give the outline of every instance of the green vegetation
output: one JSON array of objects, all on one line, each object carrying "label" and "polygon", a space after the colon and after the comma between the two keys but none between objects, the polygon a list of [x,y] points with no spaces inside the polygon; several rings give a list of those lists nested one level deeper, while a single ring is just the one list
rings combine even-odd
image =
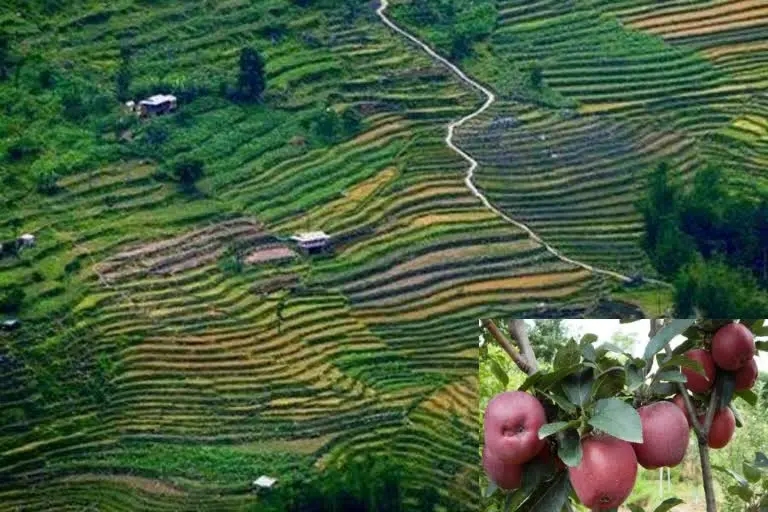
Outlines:
[{"label": "green vegetation", "polygon": [[[473,506],[477,497],[476,377],[476,318],[542,309],[580,315],[598,298],[632,294],[556,258],[523,231],[491,214],[465,187],[466,161],[445,145],[445,125],[476,110],[482,98],[381,22],[368,4],[354,0],[267,0],[259,2],[164,2],[133,0],[111,4],[11,0],[0,8],[0,105],[0,232],[4,241],[34,232],[38,245],[0,258],[0,284],[7,312],[23,320],[20,330],[0,334],[4,383],[0,395],[0,493],[2,506],[25,509],[260,510],[244,464],[262,461],[265,472],[287,470],[287,461],[322,467],[329,458],[369,454],[403,460],[415,476],[402,481],[403,502],[411,505],[423,498],[441,511]],[[628,92],[602,86],[599,46],[590,46],[585,68],[564,47],[531,46],[530,55],[491,68],[515,74],[510,80],[480,73],[502,26],[509,26],[511,2],[429,4],[449,47],[475,75],[500,90],[512,83],[504,99],[531,99],[500,106],[523,125],[486,145],[513,153],[484,156],[478,179],[486,191],[529,182],[510,196],[488,194],[502,208],[525,208],[555,245],[617,268],[649,269],[637,245],[638,217],[624,208],[632,202],[633,173],[664,150],[683,159],[690,154],[682,136],[655,135],[651,123],[619,124],[616,139],[607,135],[614,125],[598,122],[593,141],[583,139],[594,123],[573,113],[576,104],[621,100]],[[703,59],[661,46],[646,60],[615,64],[630,78],[650,76],[655,87],[678,66],[704,76],[708,85],[726,83]],[[323,230],[333,236],[334,252],[326,257],[284,259],[296,231]],[[124,104],[157,94],[175,94],[179,108],[166,115],[139,117]],[[711,125],[723,118],[695,100],[685,101],[680,119],[659,118],[673,127]],[[543,145],[563,145],[587,164],[557,171]],[[550,187],[555,180],[567,194],[590,183],[563,212],[561,198],[531,188],[534,181]],[[255,446],[273,454],[254,461],[231,454]],[[577,31],[603,31],[603,19],[590,14]],[[583,229],[609,219],[604,237]],[[619,199],[593,204],[610,188]],[[196,462],[191,470],[177,462],[185,456]],[[554,128],[563,138],[539,140]],[[687,83],[669,85],[671,91],[689,90]],[[514,162],[515,173],[493,164]],[[644,109],[630,105],[628,119]],[[167,454],[167,466],[152,454]]]},{"label": "green vegetation", "polygon": [[[679,2],[662,8],[654,1],[582,2],[503,0],[495,3],[496,17],[489,33],[473,45],[473,52],[460,61],[465,72],[493,89],[499,99],[492,108],[456,130],[456,143],[480,162],[474,182],[497,208],[525,223],[549,243],[574,259],[629,275],[659,276],[659,272],[638,243],[643,233],[642,217],[635,203],[645,195],[645,179],[660,160],[666,161],[677,177],[688,179],[712,162],[720,162],[731,194],[755,197],[768,193],[763,140],[768,109],[764,96],[768,84],[757,70],[762,64],[759,47],[741,42],[762,40],[757,34],[765,16],[753,6],[720,6],[712,2]],[[451,54],[450,32],[416,14],[423,6],[438,3],[402,0],[391,8],[396,19],[447,56]],[[716,10],[721,7],[740,15],[741,25]]]},{"label": "green vegetation", "polygon": [[266,88],[265,65],[261,56],[254,48],[246,47],[241,51],[239,63],[238,88],[238,97],[242,98],[249,101],[261,101]]},{"label": "green vegetation", "polygon": [[768,307],[768,235],[768,198],[756,201],[741,194],[730,193],[727,188],[725,177],[720,168],[708,167],[697,173],[689,187],[685,187],[671,179],[667,165],[661,163],[650,177],[647,198],[638,206],[644,218],[646,232],[642,241],[643,247],[656,268],[665,277],[676,282],[675,305],[679,316],[688,316],[696,309],[706,316],[713,316],[738,313],[745,316],[760,316]]}]

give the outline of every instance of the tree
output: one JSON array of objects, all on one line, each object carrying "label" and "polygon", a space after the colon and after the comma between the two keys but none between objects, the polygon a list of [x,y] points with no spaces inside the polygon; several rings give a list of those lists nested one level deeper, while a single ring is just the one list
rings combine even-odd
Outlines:
[{"label": "tree", "polygon": [[535,323],[529,334],[529,338],[534,350],[540,361],[551,362],[555,354],[556,347],[566,342],[569,338],[567,329],[562,319],[540,319],[534,321]]},{"label": "tree", "polygon": [[538,90],[542,88],[544,84],[543,70],[540,65],[537,63],[531,67],[530,74],[530,80],[531,84],[534,88]]},{"label": "tree", "polygon": [[194,189],[196,181],[204,175],[204,166],[203,162],[197,159],[184,159],[174,164],[173,171],[175,177],[185,189]]},{"label": "tree", "polygon": [[131,53],[129,47],[123,46],[120,51],[121,60],[120,63],[115,80],[116,80],[116,93],[118,100],[123,101],[130,99],[130,86],[132,78],[131,63]]},{"label": "tree", "polygon": [[36,187],[39,192],[46,195],[52,195],[59,191],[58,180],[59,176],[54,170],[48,169],[49,170],[44,170],[38,173],[36,177]]},{"label": "tree", "polygon": [[11,69],[14,63],[14,60],[10,51],[10,42],[8,36],[4,32],[0,32],[0,80],[4,80],[8,78]]},{"label": "tree", "polygon": [[[570,501],[604,509],[618,506],[630,496],[636,475],[634,468],[638,463],[648,468],[679,465],[687,448],[689,429],[696,440],[708,512],[716,512],[711,451],[731,442],[735,404],[756,404],[760,397],[748,386],[754,386],[754,379],[744,382],[736,365],[754,365],[754,360],[744,355],[768,349],[766,342],[755,343],[754,335],[768,335],[762,320],[651,320],[650,339],[641,358],[613,347],[594,346],[595,336],[583,336],[580,341],[572,340],[558,344],[553,362],[539,367],[527,326],[522,320],[508,320],[506,331],[500,328],[501,322],[481,320],[482,336],[502,349],[523,376],[517,380],[516,391],[508,391],[512,376],[497,369],[491,372],[499,382],[489,384],[494,397],[489,401],[484,366],[501,366],[496,359],[489,359],[490,349],[481,350],[481,406],[487,402],[489,423],[483,426],[485,438],[491,440],[483,449],[489,485],[485,493],[491,510],[530,511],[540,510],[571,511]],[[701,363],[686,356],[693,349],[710,352],[717,365],[714,381],[707,390],[692,395],[686,390],[684,370],[702,372]],[[516,407],[500,414],[515,415],[515,436],[505,437],[506,423],[499,416],[503,401],[533,402],[524,408]],[[515,477],[519,456],[535,452],[539,453],[522,464],[523,484]],[[683,501],[672,497],[656,510],[670,510]],[[672,350],[668,340],[682,334],[686,340]],[[541,451],[527,449],[542,439],[549,441]],[[633,511],[644,510],[637,502],[629,504]],[[521,451],[507,452],[515,443],[519,444]],[[542,406],[547,419],[542,421],[538,403]],[[497,480],[509,490],[500,490],[493,480]],[[595,482],[604,482],[606,488],[596,486]]]},{"label": "tree", "polygon": [[20,311],[25,295],[24,289],[19,285],[12,285],[0,290],[0,313],[11,314],[15,314]]},{"label": "tree", "polygon": [[266,80],[263,60],[259,53],[254,49],[250,47],[246,47],[241,50],[239,65],[238,91],[241,97],[249,101],[261,102],[266,86]]},{"label": "tree", "polygon": [[668,167],[662,162],[650,176],[647,196],[638,206],[644,220],[645,230],[641,243],[652,264],[661,275],[676,283],[677,291],[678,316],[697,309],[716,315],[730,314],[735,317],[738,311],[759,311],[768,300],[765,289],[768,285],[768,197],[760,200],[728,193],[726,177],[720,167],[709,165],[698,171],[689,187],[684,188],[670,179]]},{"label": "tree", "polygon": [[702,315],[709,317],[732,316],[759,316],[768,310],[768,294],[758,287],[758,283],[749,273],[732,268],[719,259],[707,263],[700,256],[682,270],[675,280],[675,311],[680,316],[689,316],[697,311]]}]

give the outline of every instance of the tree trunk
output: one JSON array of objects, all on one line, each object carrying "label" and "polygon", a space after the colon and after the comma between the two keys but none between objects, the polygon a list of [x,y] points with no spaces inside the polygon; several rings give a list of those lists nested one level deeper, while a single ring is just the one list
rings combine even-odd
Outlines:
[{"label": "tree trunk", "polygon": [[713,477],[711,465],[709,457],[709,448],[706,439],[698,438],[698,447],[700,458],[705,495],[706,505],[707,512],[717,512],[714,488],[713,483]]}]

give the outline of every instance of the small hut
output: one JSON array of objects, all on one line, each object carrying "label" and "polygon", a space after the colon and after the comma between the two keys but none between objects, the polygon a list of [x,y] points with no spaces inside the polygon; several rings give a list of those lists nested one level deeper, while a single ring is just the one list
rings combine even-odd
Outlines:
[{"label": "small hut", "polygon": [[9,319],[4,321],[0,325],[0,329],[6,331],[12,331],[17,329],[21,326],[21,322],[17,319]]},{"label": "small hut", "polygon": [[297,245],[301,252],[305,254],[315,254],[320,253],[326,250],[330,247],[330,236],[321,231],[315,231],[313,232],[309,232],[299,233],[290,238],[297,243]]},{"label": "small hut", "polygon": [[139,102],[138,108],[140,116],[159,115],[165,114],[175,110],[177,106],[177,98],[172,95],[157,94]]},{"label": "small hut", "polygon": [[253,485],[257,491],[262,490],[269,490],[273,488],[277,481],[277,479],[264,475],[253,481]]},{"label": "small hut", "polygon": [[32,247],[35,245],[36,239],[34,235],[28,233],[20,236],[17,240],[17,244],[20,249],[23,248]]}]

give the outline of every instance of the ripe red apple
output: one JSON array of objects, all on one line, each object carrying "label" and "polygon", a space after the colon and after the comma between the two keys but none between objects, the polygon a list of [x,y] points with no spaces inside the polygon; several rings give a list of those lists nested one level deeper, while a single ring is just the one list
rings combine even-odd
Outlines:
[{"label": "ripe red apple", "polygon": [[616,508],[626,500],[631,493],[637,477],[637,459],[631,444],[625,441],[606,435],[588,437],[582,440],[582,447],[583,455],[581,463],[576,467],[569,467],[569,477],[572,485],[581,503],[593,510],[605,510]]},{"label": "ripe red apple", "polygon": [[684,398],[683,398],[682,394],[676,394],[672,401],[684,414],[690,430],[692,426],[691,418],[688,412],[686,407]]},{"label": "ripe red apple", "polygon": [[707,351],[703,349],[693,349],[688,351],[684,354],[687,358],[700,363],[704,371],[704,375],[699,373],[692,369],[683,367],[680,369],[687,379],[686,386],[690,391],[697,393],[704,393],[708,391],[714,382],[716,369],[714,361],[711,354]]},{"label": "ripe red apple", "polygon": [[498,394],[490,400],[485,412],[484,427],[485,444],[494,456],[508,463],[515,464],[523,464],[529,461],[543,448],[545,441],[538,438],[539,428],[546,423],[546,417],[544,409],[540,402],[530,394],[518,391],[512,391]]},{"label": "ripe red apple", "polygon": [[[725,447],[730,441],[735,431],[736,426],[735,417],[730,408],[726,407],[715,412],[709,434],[708,439],[708,447],[718,449]],[[701,415],[699,418],[700,423],[704,424],[705,416]]]},{"label": "ripe red apple", "polygon": [[520,487],[522,480],[522,472],[523,466],[521,465],[507,463],[492,455],[488,450],[487,446],[483,446],[482,465],[490,479],[495,482],[499,488],[507,490],[515,489]]},{"label": "ripe red apple", "polygon": [[643,436],[643,443],[632,443],[639,464],[648,469],[656,469],[662,467],[674,467],[681,463],[687,450],[690,429],[684,413],[674,403],[667,401],[660,401],[639,408],[638,413],[641,419]]},{"label": "ripe red apple", "polygon": [[746,326],[740,323],[730,323],[720,328],[713,337],[712,342],[712,356],[716,365],[724,370],[733,371],[739,370],[743,367],[752,359],[755,354],[756,349],[753,334]]},{"label": "ripe red apple", "polygon": [[735,373],[735,390],[739,391],[751,389],[754,385],[758,377],[758,368],[756,360],[753,357],[747,364]]}]

